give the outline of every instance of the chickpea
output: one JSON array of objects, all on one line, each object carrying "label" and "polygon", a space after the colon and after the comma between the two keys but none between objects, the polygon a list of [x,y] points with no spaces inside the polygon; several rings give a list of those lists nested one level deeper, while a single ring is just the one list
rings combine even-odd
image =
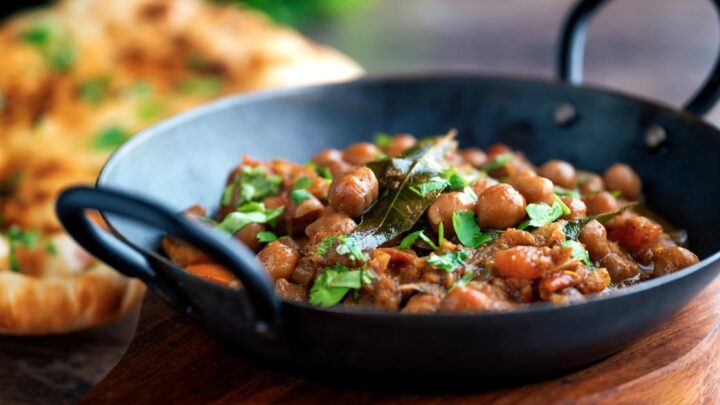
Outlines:
[{"label": "chickpea", "polygon": [[318,165],[326,167],[332,172],[333,176],[336,176],[352,169],[352,165],[343,160],[342,154],[339,150],[330,148],[331,149],[325,149],[319,152],[312,157],[311,160]]},{"label": "chickpea", "polygon": [[511,278],[516,278],[530,280],[540,278],[543,274],[552,264],[552,259],[548,253],[542,248],[531,246],[518,246],[499,251],[495,255],[496,268],[502,277]]},{"label": "chickpea", "polygon": [[416,141],[415,137],[409,134],[398,134],[393,136],[389,145],[386,151],[389,156],[393,157],[397,157],[402,155],[406,151],[415,145]]},{"label": "chickpea", "polygon": [[653,275],[657,277],[665,275],[693,265],[699,261],[698,257],[693,253],[688,250],[681,247],[660,247],[653,250],[653,260],[654,266]]},{"label": "chickpea", "polygon": [[333,212],[332,211],[328,212],[327,211],[314,222],[305,228],[305,234],[310,238],[314,238],[315,236],[338,235],[350,233],[357,225],[353,219],[343,213]]},{"label": "chickpea", "polygon": [[610,248],[607,239],[607,230],[601,223],[596,220],[593,220],[584,226],[579,235],[578,239],[586,248],[592,261],[597,261],[608,255],[610,252]]},{"label": "chickpea", "polygon": [[354,218],[359,217],[377,199],[379,192],[379,183],[373,171],[366,167],[358,167],[340,177],[335,179],[330,187],[328,195],[329,205],[338,212],[342,212]]},{"label": "chickpea", "polygon": [[487,177],[483,179],[479,179],[475,181],[471,184],[471,188],[475,193],[478,197],[484,191],[488,188],[494,185],[499,184],[497,180]]},{"label": "chickpea", "polygon": [[488,228],[503,229],[515,226],[525,217],[526,202],[524,197],[516,190],[511,186],[507,184],[497,184],[485,190],[478,198],[476,210],[478,224],[483,228]]},{"label": "chickpea", "polygon": [[523,195],[528,203],[544,203],[550,205],[552,205],[554,198],[554,186],[552,182],[546,178],[538,176],[522,176],[510,178],[509,183]]},{"label": "chickpea", "polygon": [[583,200],[586,206],[588,215],[595,215],[613,212],[618,209],[618,203],[615,197],[613,197],[608,191],[604,191],[584,197]]},{"label": "chickpea", "polygon": [[493,158],[498,155],[505,154],[512,154],[513,150],[505,144],[498,143],[490,146],[487,150],[487,155],[492,158]]},{"label": "chickpea", "polygon": [[455,212],[460,211],[472,211],[475,205],[475,203],[471,197],[462,192],[450,192],[441,194],[430,206],[427,211],[427,218],[433,230],[437,232],[440,223],[443,223],[443,227],[446,235],[455,235],[452,217]]},{"label": "chickpea", "polygon": [[375,160],[381,153],[380,149],[372,143],[364,142],[353,144],[346,148],[342,153],[342,159],[351,164],[358,166],[370,161]]},{"label": "chickpea", "polygon": [[570,163],[559,160],[550,160],[540,167],[538,172],[540,176],[548,178],[555,184],[565,188],[574,188],[576,184],[576,176],[574,167]]},{"label": "chickpea", "polygon": [[257,234],[265,230],[265,225],[256,223],[250,223],[241,228],[235,235],[235,238],[242,242],[252,250],[256,251],[260,248],[262,244],[257,240]]},{"label": "chickpea", "polygon": [[307,226],[317,220],[323,212],[325,207],[323,205],[315,196],[311,195],[306,199],[297,204],[292,198],[288,199],[285,212],[285,219],[287,224],[288,230],[290,234],[298,233],[302,233]]},{"label": "chickpea", "polygon": [[583,176],[582,181],[578,181],[579,189],[582,194],[590,194],[599,192],[605,190],[603,179],[599,175],[588,173]]},{"label": "chickpea", "polygon": [[459,152],[464,161],[477,169],[479,169],[488,162],[488,157],[485,152],[478,148],[469,148]]},{"label": "chickpea", "polygon": [[581,218],[587,216],[587,209],[586,205],[582,200],[568,196],[565,196],[560,198],[566,205],[570,210],[570,214],[563,216],[564,220]]},{"label": "chickpea", "polygon": [[271,278],[275,281],[282,279],[286,280],[290,278],[300,259],[301,255],[297,250],[277,240],[270,243],[258,253],[257,258],[263,265]]},{"label": "chickpea", "polygon": [[441,301],[442,296],[434,294],[415,294],[410,298],[405,306],[401,312],[406,313],[428,313],[436,311]]},{"label": "chickpea", "polygon": [[489,310],[493,307],[493,299],[481,291],[464,286],[451,289],[440,303],[439,310],[445,312],[473,312]]},{"label": "chickpea", "polygon": [[614,191],[616,190],[620,192],[622,197],[628,200],[633,201],[637,200],[640,196],[641,192],[642,184],[640,177],[630,166],[620,163],[616,163],[606,170],[603,177],[605,184],[609,190]]}]

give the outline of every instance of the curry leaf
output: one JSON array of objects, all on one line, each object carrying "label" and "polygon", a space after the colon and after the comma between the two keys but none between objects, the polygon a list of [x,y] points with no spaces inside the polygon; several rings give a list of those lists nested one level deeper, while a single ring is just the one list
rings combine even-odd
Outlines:
[{"label": "curry leaf", "polygon": [[[361,222],[352,234],[358,246],[363,250],[375,248],[391,240],[412,228],[428,207],[440,194],[443,190],[439,189],[420,195],[410,189],[427,182],[432,178],[439,176],[450,152],[456,148],[456,144],[454,140],[455,132],[451,131],[448,135],[421,142],[419,146],[415,147],[400,160],[406,161],[401,166],[407,169],[396,188],[392,189],[383,197],[379,198],[376,204],[363,218]],[[389,175],[387,169],[384,175]]]}]

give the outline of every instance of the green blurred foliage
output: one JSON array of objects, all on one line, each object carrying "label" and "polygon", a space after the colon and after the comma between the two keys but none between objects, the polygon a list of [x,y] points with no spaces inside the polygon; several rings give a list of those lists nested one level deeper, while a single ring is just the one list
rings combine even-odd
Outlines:
[{"label": "green blurred foliage", "polygon": [[318,22],[330,20],[351,12],[370,6],[375,0],[218,0],[225,3],[238,3],[262,11],[278,23],[295,27],[303,27]]}]

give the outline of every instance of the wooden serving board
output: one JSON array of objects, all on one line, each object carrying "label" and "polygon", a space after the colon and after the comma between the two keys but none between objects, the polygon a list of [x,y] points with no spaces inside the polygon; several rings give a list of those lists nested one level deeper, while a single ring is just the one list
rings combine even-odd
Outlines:
[{"label": "wooden serving board", "polygon": [[106,378],[89,391],[83,399],[82,403],[113,402],[130,403],[165,402],[195,403],[218,402],[236,403],[295,402],[332,403],[407,402],[412,401],[438,403],[495,403],[506,404],[575,401],[581,403],[720,404],[720,278],[679,313],[651,334],[625,350],[597,364],[560,378],[518,387],[451,395],[429,395],[386,393],[354,390],[302,379],[266,368],[245,359],[187,318],[177,314],[152,294],[146,297],[135,338],[124,357]]}]

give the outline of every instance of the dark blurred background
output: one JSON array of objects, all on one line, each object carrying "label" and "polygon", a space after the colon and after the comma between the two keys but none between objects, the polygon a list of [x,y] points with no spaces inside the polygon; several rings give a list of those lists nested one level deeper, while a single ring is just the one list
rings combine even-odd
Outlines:
[{"label": "dark blurred background", "polygon": [[[554,71],[556,41],[563,16],[574,0],[312,0],[224,0],[242,2],[265,11],[279,22],[293,26],[318,41],[336,47],[357,60],[371,74],[450,69],[465,69],[496,75],[511,75],[552,79]],[[699,85],[710,69],[719,45],[720,32],[712,5],[708,0],[627,0],[611,2],[592,23],[586,60],[588,83],[642,96],[674,106],[682,104]],[[122,355],[134,331],[137,313],[113,325],[89,332],[61,337],[28,339],[16,338],[0,338],[0,403],[17,402],[72,402],[109,371]],[[0,8],[6,11],[36,2],[3,2]],[[715,123],[720,123],[720,111],[716,108],[708,118]]]}]

